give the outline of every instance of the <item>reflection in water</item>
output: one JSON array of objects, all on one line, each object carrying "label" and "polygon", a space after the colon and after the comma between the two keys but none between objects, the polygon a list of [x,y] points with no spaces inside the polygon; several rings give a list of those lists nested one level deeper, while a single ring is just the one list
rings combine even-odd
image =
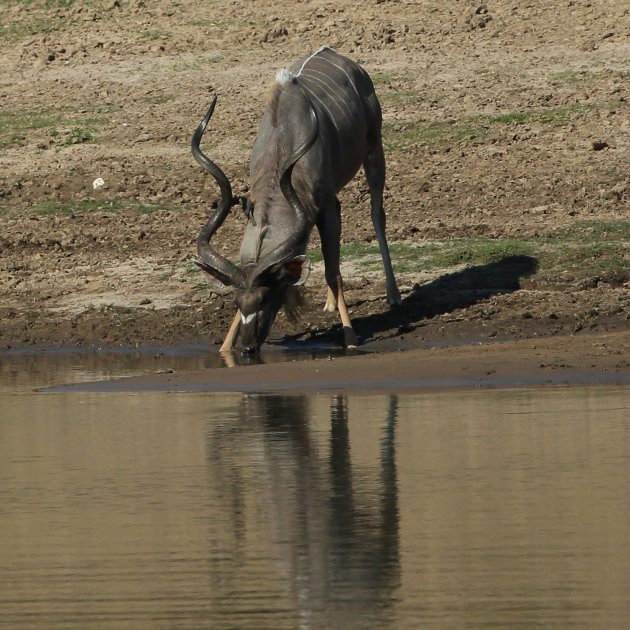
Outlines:
[{"label": "reflection in water", "polygon": [[99,349],[83,348],[31,348],[0,351],[0,392],[25,392],[65,383],[107,380],[130,376],[176,371],[197,370],[255,363],[272,363],[293,360],[304,361],[346,353],[344,349],[317,346],[309,349],[265,346],[260,355],[241,355],[237,353],[229,353],[229,363],[212,346],[205,344],[181,344],[173,347],[156,346],[133,349],[112,346]]},{"label": "reflection in water", "polygon": [[[365,482],[360,470],[352,469],[346,396],[335,396],[331,399],[329,448],[324,454],[309,421],[308,397],[302,396],[244,395],[237,426],[218,425],[210,432],[208,440],[209,464],[222,504],[229,507],[231,539],[223,550],[233,561],[213,568],[216,589],[228,597],[240,580],[246,565],[248,527],[265,527],[272,545],[273,569],[280,582],[278,588],[292,600],[286,605],[297,612],[300,628],[383,628],[387,617],[385,612],[399,583],[400,570],[398,550],[398,509],[394,438],[397,415],[397,396],[391,396],[381,444],[380,482]],[[246,522],[242,517],[246,513],[242,473],[243,455],[253,464],[256,495],[261,518]]]},{"label": "reflection in water", "polygon": [[120,394],[0,392],[0,627],[13,630],[200,629],[390,628],[396,630],[458,628],[625,628],[630,626],[630,495],[630,389],[626,387],[556,388],[529,390],[455,391],[384,396],[362,396],[127,393]]}]

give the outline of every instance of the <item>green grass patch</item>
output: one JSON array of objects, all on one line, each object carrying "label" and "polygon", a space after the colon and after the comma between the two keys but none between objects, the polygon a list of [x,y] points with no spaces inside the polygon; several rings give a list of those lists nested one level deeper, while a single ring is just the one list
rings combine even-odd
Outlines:
[{"label": "green grass patch", "polygon": [[534,124],[549,124],[558,123],[563,124],[568,123],[570,119],[578,115],[582,115],[595,106],[588,106],[577,104],[565,107],[551,108],[521,112],[511,113],[488,117],[479,117],[478,120],[484,122],[488,125],[501,124],[513,125]]},{"label": "green grass patch", "polygon": [[33,214],[42,216],[47,215],[53,215],[57,216],[103,212],[115,214],[126,211],[131,211],[143,214],[152,213],[160,211],[177,212],[182,210],[178,207],[165,204],[128,199],[93,199],[85,200],[46,201],[31,205],[9,210],[3,206],[0,199],[0,217],[12,217]]},{"label": "green grass patch", "polygon": [[513,112],[491,116],[472,116],[450,121],[432,121],[422,120],[415,122],[389,123],[383,124],[383,136],[386,149],[390,151],[404,150],[414,145],[429,146],[468,142],[482,139],[499,126],[542,125],[550,125],[563,126],[593,110],[617,109],[630,107],[627,103],[576,104],[564,107],[550,108],[519,112]]},{"label": "green grass patch", "polygon": [[172,32],[160,29],[156,29],[154,30],[144,31],[141,33],[143,36],[151,41],[154,41],[162,39],[168,39],[172,36]]},{"label": "green grass patch", "polygon": [[402,76],[389,73],[375,73],[371,78],[375,88],[379,88],[378,93],[379,98],[384,102],[413,104],[421,100],[421,96],[418,91],[409,87],[413,80],[411,77]]},{"label": "green grass patch", "polygon": [[[96,10],[95,19],[103,19],[107,13],[120,10],[113,7],[113,3],[102,0],[88,0],[84,3],[73,0],[0,0],[0,10],[10,6],[19,6],[21,10],[15,19],[0,22],[0,39],[13,42],[35,35],[47,34],[82,26],[82,20],[78,20],[69,9],[75,6],[80,6]],[[128,0],[121,0],[121,6],[125,7],[129,4]]]},{"label": "green grass patch", "polygon": [[486,135],[488,131],[478,124],[459,122],[420,121],[416,123],[398,123],[394,124],[388,123],[383,124],[383,138],[386,151],[403,150],[413,145],[428,146],[443,144],[455,144],[465,141],[469,141],[481,138]]},{"label": "green grass patch", "polygon": [[396,89],[392,91],[388,91],[379,94],[382,101],[394,103],[407,104],[414,104],[422,100],[420,93],[414,90],[400,89]]},{"label": "green grass patch", "polygon": [[[535,249],[529,241],[512,239],[498,240],[476,238],[474,239],[460,239],[423,243],[412,245],[404,243],[391,243],[389,248],[395,273],[412,273],[442,269],[447,269],[463,265],[479,265],[497,262],[507,257],[521,255],[534,255]],[[382,266],[382,262],[378,245],[355,243],[341,245],[341,261],[351,262],[366,269],[377,271]],[[324,258],[319,250],[309,250],[308,255],[312,262],[321,262]]]},{"label": "green grass patch", "polygon": [[[493,239],[481,237],[451,239],[439,241],[421,242],[416,244],[398,243],[389,244],[395,273],[415,274],[425,271],[447,271],[464,266],[475,266],[491,264],[514,256],[526,256],[536,259],[539,264],[539,270],[549,276],[560,276],[569,271],[573,278],[583,278],[617,270],[628,271],[630,264],[627,253],[630,249],[630,221],[608,222],[589,221],[577,223],[568,228],[558,229],[546,237],[515,239]],[[345,262],[350,262],[368,271],[379,272],[383,268],[378,245],[354,242],[342,245],[340,258]],[[321,262],[323,258],[320,250],[311,250],[307,253],[313,262]]]},{"label": "green grass patch", "polygon": [[549,76],[549,81],[552,85],[575,84],[612,73],[606,69],[600,72],[586,71],[587,70],[578,71],[570,69],[566,69],[561,71],[553,73]]},{"label": "green grass patch", "polygon": [[429,260],[430,265],[427,269],[438,269],[458,266],[463,264],[476,265],[490,264],[512,256],[533,256],[535,252],[535,247],[530,241],[518,239],[496,239],[476,238],[474,239],[459,239],[453,242],[448,242],[445,247],[441,247],[438,251],[434,250]]},{"label": "green grass patch", "polygon": [[189,23],[193,26],[208,28],[217,28],[223,30],[248,27],[252,25],[252,22],[246,20],[230,18],[223,18],[221,19],[202,19],[194,20]]},{"label": "green grass patch", "polygon": [[569,269],[581,277],[593,276],[600,273],[618,270],[626,272],[630,270],[630,259],[628,255],[630,248],[630,221],[584,221],[566,228],[557,229],[547,240],[541,254],[542,267],[552,270]]},{"label": "green grass patch", "polygon": [[51,9],[68,8],[74,4],[74,0],[0,0],[0,8],[3,6],[20,5],[26,8],[33,9]]},{"label": "green grass patch", "polygon": [[187,60],[182,60],[164,66],[160,65],[153,66],[152,70],[156,72],[168,71],[175,72],[185,72],[199,70],[209,65],[213,65],[220,62],[222,59],[222,55],[214,55],[210,56],[198,57]]},{"label": "green grass patch", "polygon": [[29,208],[27,212],[31,214],[42,215],[67,215],[91,213],[99,211],[116,212],[123,208],[123,202],[115,200],[107,200],[103,201],[93,200],[76,200],[74,201],[46,201],[35,204]]},{"label": "green grass patch", "polygon": [[0,39],[11,41],[18,41],[36,34],[47,34],[61,30],[66,27],[69,21],[67,18],[53,18],[32,16],[27,20],[14,22],[9,24],[0,24]]},{"label": "green grass patch", "polygon": [[156,202],[127,201],[126,207],[134,210],[135,212],[143,214],[148,214],[160,211],[177,212],[181,212],[182,208],[179,206],[172,206],[167,204]]},{"label": "green grass patch", "polygon": [[627,258],[628,243],[622,246],[612,243],[605,244],[600,243],[581,246],[572,246],[561,248],[558,252],[559,256],[553,262],[559,262],[564,269],[568,268],[572,271],[577,271],[580,276],[592,276],[616,270],[623,270],[627,271],[630,267],[630,262]]},{"label": "green grass patch", "polygon": [[175,99],[174,95],[169,94],[167,95],[154,95],[145,97],[142,99],[145,103],[161,105],[174,100]]},{"label": "green grass patch", "polygon": [[0,111],[0,148],[17,144],[21,145],[24,139],[23,134],[29,130],[34,130],[52,128],[59,126],[72,124],[72,121],[62,118],[59,113],[53,106],[43,107],[15,110],[6,110]]},{"label": "green grass patch", "polygon": [[109,120],[102,118],[95,118],[93,114],[108,114],[116,111],[120,111],[121,107],[112,105],[92,105],[84,106],[64,107],[45,106],[14,110],[6,110],[0,111],[0,149],[12,146],[23,146],[28,143],[29,132],[41,130],[49,130],[49,136],[53,138],[64,138],[65,145],[97,142],[97,134],[101,126],[110,124]]},{"label": "green grass patch", "polygon": [[66,9],[74,5],[74,0],[0,0],[0,9],[12,5],[20,5],[23,10],[22,15],[17,20],[0,22],[0,39],[11,41],[17,41],[36,34],[46,34],[68,28],[75,21],[68,16],[57,12],[61,9]]},{"label": "green grass patch", "polygon": [[114,312],[114,325],[118,330],[122,330],[130,324],[135,323],[135,317],[130,314],[125,314],[118,312]]},{"label": "green grass patch", "polygon": [[94,127],[76,127],[71,130],[69,136],[65,140],[64,144],[68,146],[76,144],[93,143],[97,142],[94,133],[98,130]]},{"label": "green grass patch", "polygon": [[493,117],[487,119],[488,124],[500,123],[503,124],[523,124],[527,123],[530,119],[529,115],[525,113],[517,112],[519,113],[511,113],[500,115]]},{"label": "green grass patch", "polygon": [[387,86],[399,84],[404,84],[411,83],[414,79],[411,77],[398,75],[393,73],[387,72],[381,72],[370,75],[371,79],[374,86],[379,86],[383,85]]},{"label": "green grass patch", "polygon": [[[62,109],[65,111],[78,114],[84,113],[103,114],[107,114],[119,112],[124,108],[120,105],[100,103],[90,103],[90,104],[78,106],[68,106]],[[101,120],[96,122],[102,122]]]},{"label": "green grass patch", "polygon": [[591,244],[595,242],[622,241],[630,241],[630,220],[628,221],[615,221],[611,222],[595,221],[586,221],[577,223],[569,227],[556,230],[554,237],[563,240],[568,240]]}]

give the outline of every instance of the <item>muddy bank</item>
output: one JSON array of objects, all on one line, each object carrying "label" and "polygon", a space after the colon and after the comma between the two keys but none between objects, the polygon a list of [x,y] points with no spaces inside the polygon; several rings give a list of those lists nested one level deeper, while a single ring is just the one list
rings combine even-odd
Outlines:
[{"label": "muddy bank", "polygon": [[586,383],[617,384],[630,384],[630,334],[618,333],[605,335],[515,341],[417,349],[390,352],[356,353],[352,356],[331,356],[317,360],[280,362],[267,365],[242,365],[229,368],[214,368],[193,371],[163,370],[155,374],[96,382],[61,385],[45,390],[56,392],[87,391],[105,392],[128,391],[166,391],[179,392],[202,391],[237,391],[241,392],[359,390],[364,394],[376,391],[405,391],[449,388],[510,387],[523,387],[558,384],[577,385]]}]

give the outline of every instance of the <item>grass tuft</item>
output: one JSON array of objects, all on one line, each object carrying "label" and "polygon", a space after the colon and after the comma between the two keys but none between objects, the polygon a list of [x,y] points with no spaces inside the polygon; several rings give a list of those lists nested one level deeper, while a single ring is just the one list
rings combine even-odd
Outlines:
[{"label": "grass tuft", "polygon": [[[569,227],[556,230],[546,237],[514,239],[493,239],[482,237],[462,238],[416,243],[391,243],[390,250],[395,273],[415,274],[425,271],[448,271],[461,266],[492,264],[508,258],[523,256],[531,257],[538,261],[540,271],[549,276],[563,277],[567,272],[574,278],[586,278],[613,271],[628,271],[630,267],[628,256],[630,245],[630,221],[607,222],[603,221],[579,222]],[[341,249],[342,262],[351,262],[367,271],[380,272],[382,263],[378,246],[357,242],[343,245]],[[322,256],[320,250],[311,250],[307,253],[313,262],[322,262]]]}]

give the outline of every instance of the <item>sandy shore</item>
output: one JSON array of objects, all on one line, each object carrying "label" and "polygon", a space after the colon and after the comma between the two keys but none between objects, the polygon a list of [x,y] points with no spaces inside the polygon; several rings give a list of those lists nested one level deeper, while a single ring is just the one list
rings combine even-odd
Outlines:
[{"label": "sandy shore", "polygon": [[360,390],[366,393],[374,391],[421,390],[449,387],[514,387],[559,384],[575,385],[585,383],[630,384],[630,333],[607,334],[560,337],[417,349],[403,351],[362,353],[350,356],[309,361],[301,361],[164,373],[89,383],[71,384],[55,387],[47,391],[210,391],[303,391]]}]

